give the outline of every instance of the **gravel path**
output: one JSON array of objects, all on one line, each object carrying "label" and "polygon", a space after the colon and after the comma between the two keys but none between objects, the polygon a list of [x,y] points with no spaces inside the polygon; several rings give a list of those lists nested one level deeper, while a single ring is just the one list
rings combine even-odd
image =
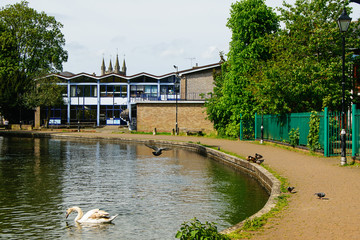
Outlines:
[{"label": "gravel path", "polygon": [[[197,137],[169,136],[155,135],[113,134],[104,132],[102,133],[66,133],[66,135],[76,135],[85,137],[130,138],[152,139],[182,141],[187,142],[191,141],[197,143],[220,146],[224,150],[243,156],[253,155],[258,152],[264,156],[265,163],[281,175],[287,178],[292,186],[295,186],[296,193],[290,198],[289,207],[282,212],[280,217],[272,219],[262,230],[254,235],[253,239],[303,239],[307,240],[316,239],[341,239],[345,240],[356,239],[360,239],[360,216],[358,206],[360,199],[360,169],[355,167],[340,167],[340,157],[336,158],[313,157],[306,154],[267,145],[260,145],[250,142],[212,139]],[[314,196],[314,192],[326,192],[326,199],[321,200]]]}]

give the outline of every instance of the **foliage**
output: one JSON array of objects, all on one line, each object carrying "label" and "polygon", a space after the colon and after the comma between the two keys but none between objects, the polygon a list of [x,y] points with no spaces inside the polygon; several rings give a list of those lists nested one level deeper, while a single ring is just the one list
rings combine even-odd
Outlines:
[{"label": "foliage", "polygon": [[22,96],[34,87],[34,78],[45,73],[58,71],[62,70],[62,63],[67,60],[67,52],[62,48],[65,44],[64,36],[61,32],[62,24],[56,21],[54,17],[46,15],[43,11],[40,13],[28,7],[28,2],[24,1],[1,8],[0,13],[0,109],[1,113],[7,118],[12,121],[17,119],[18,108],[22,106]]},{"label": "foliage", "polygon": [[240,114],[246,119],[254,114],[254,101],[252,93],[250,90],[251,83],[249,80],[255,69],[259,60],[267,60],[270,56],[268,49],[263,43],[267,35],[277,31],[278,27],[278,18],[271,8],[267,7],[263,0],[243,0],[232,4],[227,25],[232,32],[232,38],[228,55],[228,61],[222,64],[222,73],[215,77],[215,86],[213,94],[206,104],[209,119],[214,122],[214,126],[220,135],[225,135],[235,137],[239,135],[239,130]]},{"label": "foliage", "polygon": [[24,105],[30,108],[34,108],[38,106],[43,107],[50,107],[59,106],[63,104],[63,94],[66,93],[66,87],[58,84],[58,78],[44,78],[36,81],[36,87],[31,91],[26,92],[23,97]]},{"label": "foliage", "polygon": [[196,217],[189,222],[184,222],[175,237],[182,240],[198,240],[202,239],[206,240],[230,240],[230,238],[223,234],[219,233],[218,232],[217,228],[215,223],[211,223],[207,222],[203,225]]},{"label": "foliage", "polygon": [[320,119],[316,111],[312,111],[310,116],[309,127],[309,133],[307,138],[308,146],[311,151],[316,151],[314,150],[320,149],[319,137]]},{"label": "foliage", "polygon": [[[295,112],[319,111],[326,106],[333,110],[339,110],[341,95],[340,79],[342,71],[341,58],[342,40],[336,21],[343,9],[343,1],[337,0],[297,0],[295,5],[285,4],[279,9],[281,13],[281,20],[285,23],[285,28],[274,35],[266,43],[272,54],[272,59],[259,65],[258,75],[253,80],[255,84],[253,92],[258,103],[262,106],[266,106],[272,114]],[[359,43],[358,22],[352,22],[348,33],[346,33],[347,49],[356,47]],[[351,50],[347,50],[347,70],[353,61]],[[352,87],[351,81],[347,81],[346,87],[349,91]],[[350,100],[349,95],[346,102]]]},{"label": "foliage", "polygon": [[[239,122],[240,112],[245,119],[261,109],[266,114],[278,114],[299,112],[320,111],[326,106],[331,110],[340,110],[342,90],[340,84],[342,69],[341,59],[342,51],[342,38],[336,22],[345,4],[347,11],[351,16],[351,9],[348,5],[348,1],[334,0],[298,0],[292,5],[284,2],[282,7],[278,9],[280,15],[276,16],[262,1],[252,0],[244,0],[233,4],[231,8],[231,15],[226,25],[232,30],[232,39],[227,61],[223,65],[223,72],[215,78],[215,87],[213,96],[206,104],[208,116],[220,134],[234,136],[238,133],[236,126]],[[359,57],[355,57],[351,49],[357,49],[360,43],[359,32],[359,21],[354,21],[345,35],[346,43],[346,76],[351,76],[352,64],[360,61]],[[346,89],[346,105],[352,100],[359,103],[360,98],[353,89],[353,82],[348,78],[345,85]],[[282,21],[283,29],[277,29],[278,20]]]},{"label": "foliage", "polygon": [[290,145],[293,147],[297,146],[298,145],[299,145],[300,134],[299,129],[298,127],[296,130],[293,128],[292,128],[289,133],[289,137]]}]

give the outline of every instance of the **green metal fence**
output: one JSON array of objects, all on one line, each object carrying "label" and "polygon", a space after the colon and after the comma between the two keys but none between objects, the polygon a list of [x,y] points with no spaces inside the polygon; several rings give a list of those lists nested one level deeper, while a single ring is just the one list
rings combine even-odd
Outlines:
[{"label": "green metal fence", "polygon": [[[246,121],[242,120],[240,123],[240,139],[242,140],[246,138],[243,136],[254,136],[256,140],[261,138],[261,126],[263,126],[263,139],[284,142],[290,142],[289,132],[293,129],[299,129],[299,145],[306,146],[310,127],[309,126],[311,112],[306,112],[304,113],[296,113],[280,115],[263,115],[255,114],[254,120]],[[320,119],[319,134],[319,143],[321,148],[324,152],[324,156],[336,156],[341,154],[340,137],[342,122],[341,113],[328,111],[326,107],[323,112],[319,112],[318,115]],[[360,111],[354,104],[351,109],[351,113],[345,117],[346,141],[346,155],[358,156],[360,152]]]},{"label": "green metal fence", "polygon": [[[324,156],[337,156],[341,154],[341,136],[342,122],[341,113],[337,112],[331,112],[326,108],[321,114],[320,123],[320,134],[319,141],[324,151]],[[349,115],[345,115],[346,122],[345,120],[346,140],[346,155],[352,155],[352,126],[351,122],[353,117],[349,117]]]},{"label": "green metal fence", "polygon": [[352,107],[352,133],[352,156],[358,156],[360,151],[360,141],[359,143],[360,137],[360,110],[358,109],[356,109],[356,105],[354,104]]},{"label": "green metal fence", "polygon": [[307,145],[307,136],[309,132],[309,125],[310,113],[306,112],[307,113],[296,113],[280,115],[257,115],[256,113],[255,119],[256,129],[255,133],[256,139],[261,139],[261,126],[263,121],[263,128],[264,126],[263,135],[263,139],[284,142],[290,142],[289,133],[292,129],[299,129],[300,136],[299,143],[301,145]]}]

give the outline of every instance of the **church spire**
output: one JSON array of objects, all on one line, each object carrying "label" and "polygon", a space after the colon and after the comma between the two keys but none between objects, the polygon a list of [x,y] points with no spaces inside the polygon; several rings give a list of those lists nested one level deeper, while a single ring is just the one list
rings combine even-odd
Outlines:
[{"label": "church spire", "polygon": [[116,57],[116,61],[115,66],[114,73],[119,74],[120,74],[120,67],[119,63],[118,54]]},{"label": "church spire", "polygon": [[104,59],[103,57],[101,68],[101,75],[105,75],[106,70],[105,65]]},{"label": "church spire", "polygon": [[113,71],[113,69],[111,59],[110,60],[110,61],[108,69],[108,73],[112,73]]},{"label": "church spire", "polygon": [[125,57],[123,61],[122,71],[125,76],[126,76],[126,71],[127,69],[125,61]]}]

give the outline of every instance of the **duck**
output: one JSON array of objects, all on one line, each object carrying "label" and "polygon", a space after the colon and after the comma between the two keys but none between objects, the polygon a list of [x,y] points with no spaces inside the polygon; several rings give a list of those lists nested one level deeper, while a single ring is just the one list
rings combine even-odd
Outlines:
[{"label": "duck", "polygon": [[253,156],[249,156],[245,159],[250,162],[254,162],[255,163],[256,162],[256,158],[252,157]]},{"label": "duck", "polygon": [[258,160],[263,158],[263,156],[257,153],[255,153],[255,158]]},{"label": "duck", "polygon": [[103,223],[110,223],[119,215],[110,216],[110,214],[102,210],[98,209],[93,209],[89,211],[84,215],[84,214],[80,207],[76,206],[67,209],[66,214],[66,219],[73,212],[78,212],[77,216],[74,221],[77,223],[92,223],[96,224]]}]

